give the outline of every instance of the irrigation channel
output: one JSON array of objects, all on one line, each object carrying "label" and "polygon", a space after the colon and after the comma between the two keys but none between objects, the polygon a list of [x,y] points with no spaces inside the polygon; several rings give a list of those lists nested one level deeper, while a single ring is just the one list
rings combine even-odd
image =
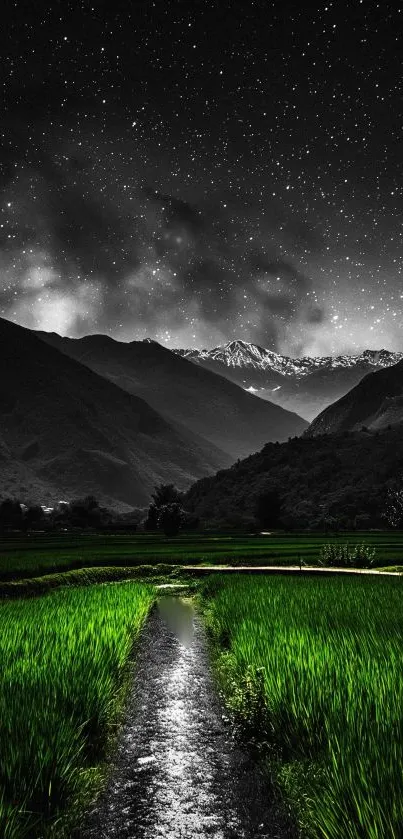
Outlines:
[{"label": "irrigation channel", "polygon": [[239,744],[214,688],[209,668],[207,643],[202,623],[190,600],[172,595],[161,596],[142,635],[137,654],[134,686],[108,785],[80,833],[82,839],[149,839],[200,839],[207,836],[216,839],[294,839],[296,832],[276,803],[270,788],[247,749]]}]

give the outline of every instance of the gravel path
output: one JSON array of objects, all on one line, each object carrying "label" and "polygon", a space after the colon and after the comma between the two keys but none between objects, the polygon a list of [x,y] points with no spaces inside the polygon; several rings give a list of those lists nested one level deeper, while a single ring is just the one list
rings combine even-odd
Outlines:
[{"label": "gravel path", "polygon": [[209,669],[206,640],[202,624],[189,603],[165,596],[152,614],[142,637],[138,653],[134,691],[129,706],[109,785],[80,833],[81,839],[159,839],[200,839],[205,836],[220,839],[295,839],[297,833],[279,812],[271,797],[269,788],[248,754],[237,746],[231,734],[231,728],[214,690]]}]

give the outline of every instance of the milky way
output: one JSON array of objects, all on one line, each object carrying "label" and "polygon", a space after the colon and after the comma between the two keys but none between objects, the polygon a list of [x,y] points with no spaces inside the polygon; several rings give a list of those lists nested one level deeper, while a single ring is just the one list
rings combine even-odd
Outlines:
[{"label": "milky way", "polygon": [[24,325],[76,335],[100,331],[125,340],[154,337],[170,346],[211,346],[237,337],[294,355],[380,348],[403,349],[402,217],[401,92],[399,10],[395,3],[310,4],[309,11],[292,2],[161,2],[130,3],[38,3],[22,16],[15,9],[3,27],[3,105],[0,189],[0,314]]}]

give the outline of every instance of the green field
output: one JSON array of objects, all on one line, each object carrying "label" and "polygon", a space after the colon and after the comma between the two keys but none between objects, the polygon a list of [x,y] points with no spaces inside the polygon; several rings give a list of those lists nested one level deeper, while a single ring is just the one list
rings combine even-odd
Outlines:
[{"label": "green field", "polygon": [[75,810],[76,819],[84,795],[93,792],[99,779],[99,766],[105,758],[109,738],[123,702],[128,659],[136,636],[144,621],[154,597],[152,587],[136,583],[123,583],[118,586],[97,586],[59,591],[38,599],[0,602],[0,811],[0,835],[6,839],[17,837],[65,836],[65,812]]},{"label": "green field", "polygon": [[322,533],[317,534],[257,536],[227,535],[183,534],[176,538],[144,534],[125,536],[102,535],[94,534],[85,535],[59,534],[55,536],[36,534],[22,537],[18,535],[0,538],[0,580],[37,576],[57,571],[96,566],[124,566],[162,563],[183,564],[211,563],[215,564],[298,564],[300,559],[308,565],[317,561],[322,544],[334,541],[355,543],[364,541],[376,547],[377,565],[403,565],[403,533],[394,531],[330,535]]},{"label": "green field", "polygon": [[212,577],[205,583],[203,600],[208,628],[214,642],[216,668],[227,702],[246,728],[264,742],[266,753],[278,768],[278,777],[281,788],[296,809],[307,836],[328,839],[401,839],[403,820],[403,645],[403,579],[339,578],[328,579],[271,577],[247,578],[234,575],[231,579]]},{"label": "green field", "polygon": [[[150,580],[183,573],[172,567],[181,564],[276,565],[315,564],[324,542],[364,542],[376,547],[378,566],[402,566],[403,534],[374,532],[364,534],[239,536],[185,535],[172,539],[154,535],[117,536],[60,534],[4,537],[0,543],[0,626],[0,835],[5,839],[70,836],[69,813],[79,814],[101,779],[115,726],[124,703],[130,652],[154,598],[154,586],[132,581],[114,585],[100,585],[134,576]],[[403,759],[403,578],[321,578],[281,575],[242,577],[234,573],[228,579],[215,575],[191,585],[198,587],[213,645],[213,660],[228,703],[248,733],[259,737],[283,792],[297,813],[306,835],[319,839],[401,839],[403,819],[402,773]],[[24,600],[21,595],[43,595]]]}]

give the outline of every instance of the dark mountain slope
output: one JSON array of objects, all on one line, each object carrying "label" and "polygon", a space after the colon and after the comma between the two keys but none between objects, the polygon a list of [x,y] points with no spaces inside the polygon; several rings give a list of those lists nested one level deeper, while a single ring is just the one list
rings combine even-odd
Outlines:
[{"label": "dark mountain slope", "polygon": [[297,415],[256,397],[229,381],[183,358],[153,341],[122,343],[102,335],[87,336],[81,339],[62,338],[54,333],[39,333],[41,338],[129,392],[140,396],[172,422],[180,423],[194,433],[201,435],[229,455],[233,461],[259,449],[268,441],[284,441],[290,436],[301,434],[307,426],[307,422]]},{"label": "dark mountain slope", "polygon": [[395,365],[368,375],[347,394],[322,412],[312,423],[306,432],[306,436],[312,437],[324,434],[330,434],[346,431],[358,430],[363,426],[375,430],[385,428],[390,424],[398,424],[403,422],[403,360]]},{"label": "dark mountain slope", "polygon": [[205,475],[228,463],[229,457],[186,429],[175,428],[144,401],[128,393],[42,341],[35,333],[0,318],[0,359],[1,381],[0,414],[0,495],[23,493],[36,501],[69,497],[91,492],[107,503],[136,505],[147,503],[153,486],[160,481],[172,481],[184,489],[197,476]]},{"label": "dark mountain slope", "polygon": [[335,519],[334,523],[343,527],[353,527],[358,518],[368,526],[385,525],[382,515],[389,486],[401,486],[403,478],[403,439],[399,426],[382,432],[345,432],[341,434],[310,438],[304,436],[283,444],[268,444],[258,453],[224,471],[195,483],[187,493],[187,507],[209,524],[253,523],[257,499],[266,489],[277,490],[283,502],[282,519],[284,526],[300,528],[323,526],[326,519]]}]

